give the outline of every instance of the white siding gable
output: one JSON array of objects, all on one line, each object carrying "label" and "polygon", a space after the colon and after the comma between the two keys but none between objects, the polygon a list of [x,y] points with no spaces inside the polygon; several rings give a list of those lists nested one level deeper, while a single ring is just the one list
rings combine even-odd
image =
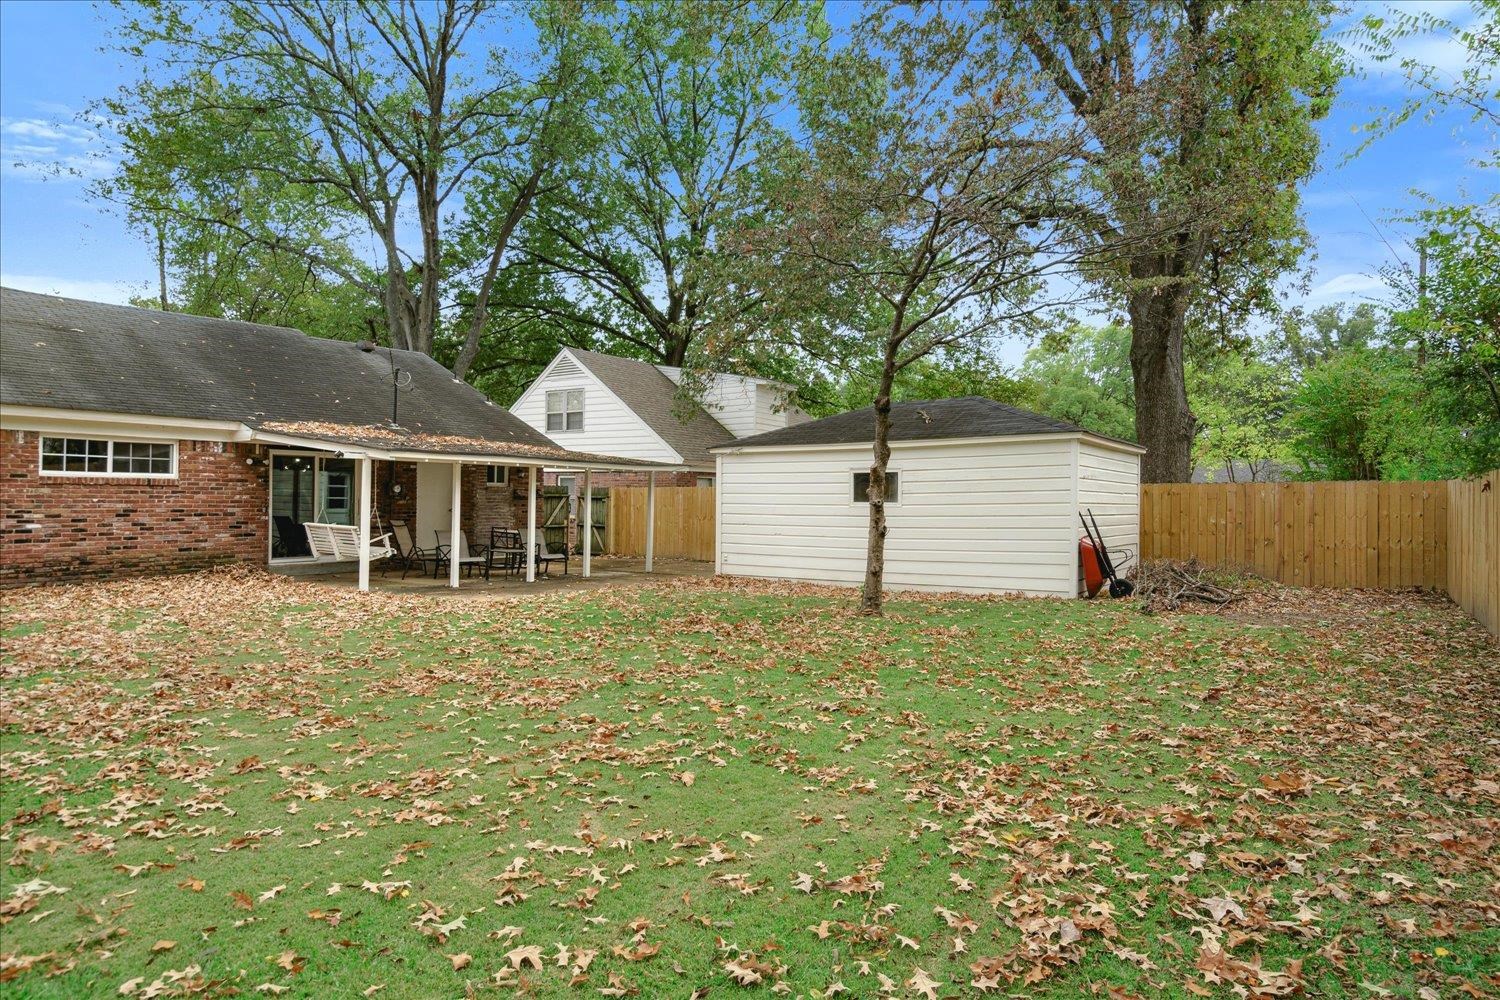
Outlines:
[{"label": "white siding gable", "polygon": [[[700,405],[738,439],[804,422],[810,418],[798,408],[782,406],[789,389],[772,381],[716,372],[706,381]],[[673,382],[680,385],[682,373],[680,367],[656,366]]]},{"label": "white siding gable", "polygon": [[[661,462],[676,465],[682,462],[682,457],[564,348],[510,409],[513,414],[564,448],[603,455]],[[583,429],[571,431],[546,430],[546,397],[548,392],[582,387],[585,392]]]}]

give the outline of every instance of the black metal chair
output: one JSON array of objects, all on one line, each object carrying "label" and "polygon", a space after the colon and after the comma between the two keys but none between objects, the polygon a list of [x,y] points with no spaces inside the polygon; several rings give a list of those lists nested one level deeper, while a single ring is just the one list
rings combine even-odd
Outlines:
[{"label": "black metal chair", "polygon": [[467,566],[468,575],[472,577],[474,568],[480,567],[487,582],[490,578],[493,561],[491,548],[486,545],[470,545],[463,530],[458,531],[457,545],[450,543],[450,531],[438,530],[436,534],[436,544],[434,564],[434,577],[439,576],[443,567],[448,566],[451,559],[456,558],[461,571]]},{"label": "black metal chair", "polygon": [[273,555],[280,558],[303,557],[310,557],[312,553],[306,534],[301,526],[291,515],[273,514],[272,518],[276,536],[272,549]]},{"label": "black metal chair", "polygon": [[524,569],[525,552],[520,532],[513,529],[492,526],[490,536],[490,551],[500,561],[501,567],[508,575]]}]

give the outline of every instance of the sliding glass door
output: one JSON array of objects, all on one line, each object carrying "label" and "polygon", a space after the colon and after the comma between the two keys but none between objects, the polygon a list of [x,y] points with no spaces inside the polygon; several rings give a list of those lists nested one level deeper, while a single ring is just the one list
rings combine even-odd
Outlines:
[{"label": "sliding glass door", "polygon": [[307,453],[272,453],[270,469],[271,558],[276,559],[308,558],[311,553],[303,526],[305,522],[353,524],[358,503],[355,460]]}]

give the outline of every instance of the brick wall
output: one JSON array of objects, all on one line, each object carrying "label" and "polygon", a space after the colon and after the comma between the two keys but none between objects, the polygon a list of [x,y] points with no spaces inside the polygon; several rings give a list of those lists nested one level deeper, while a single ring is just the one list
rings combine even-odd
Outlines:
[{"label": "brick wall", "polygon": [[181,571],[237,561],[264,565],[267,552],[267,466],[263,463],[251,467],[245,460],[253,453],[244,446],[186,439],[178,442],[178,476],[174,479],[41,476],[38,471],[38,433],[0,430],[0,585],[63,581],[141,573]]},{"label": "brick wall", "polygon": [[[528,469],[511,467],[506,485],[487,485],[485,465],[464,465],[461,487],[461,524],[472,544],[489,544],[491,527],[523,529],[526,523],[526,494]],[[396,521],[404,521],[415,527],[417,496],[415,463],[377,462],[373,471],[376,505],[385,531]],[[432,547],[432,538],[418,540],[423,547]],[[403,488],[396,494],[390,487],[394,482]],[[442,509],[449,509],[445,498]]]}]

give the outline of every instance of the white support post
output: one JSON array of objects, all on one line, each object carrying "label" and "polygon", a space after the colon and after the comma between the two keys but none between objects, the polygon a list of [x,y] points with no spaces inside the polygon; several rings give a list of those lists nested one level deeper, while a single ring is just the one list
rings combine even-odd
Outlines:
[{"label": "white support post", "polygon": [[585,469],[584,474],[584,491],[582,507],[583,544],[582,555],[582,574],[584,578],[589,578],[591,574],[592,534],[592,493],[591,470]]},{"label": "white support post", "polygon": [[456,462],[451,464],[451,504],[449,570],[449,587],[455,589],[459,587],[461,563],[460,556],[468,554],[460,551],[461,513],[462,463]]},{"label": "white support post", "polygon": [[526,551],[524,555],[526,567],[526,581],[530,583],[535,581],[537,558],[537,508],[538,482],[541,472],[540,467],[531,467],[528,471],[528,497]]},{"label": "white support post", "polygon": [[359,528],[360,536],[358,578],[358,589],[362,592],[369,591],[370,567],[370,546],[372,491],[372,461],[368,456],[358,459],[359,475]]},{"label": "white support post", "polygon": [[653,572],[654,556],[655,506],[656,498],[656,471],[650,471],[648,475],[646,515],[645,573]]}]

